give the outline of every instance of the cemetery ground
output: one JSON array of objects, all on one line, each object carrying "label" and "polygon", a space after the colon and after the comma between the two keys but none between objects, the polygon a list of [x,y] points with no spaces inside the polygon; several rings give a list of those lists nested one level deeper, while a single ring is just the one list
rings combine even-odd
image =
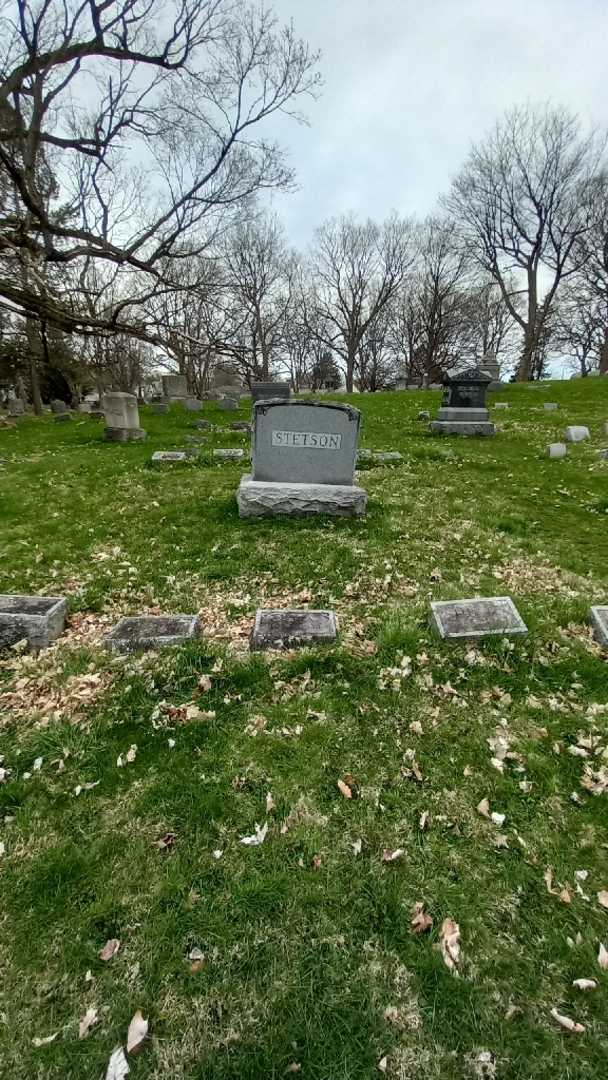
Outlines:
[{"label": "cemetery ground", "polygon": [[[608,465],[596,452],[608,444],[608,379],[506,387],[489,399],[510,402],[509,410],[490,411],[500,430],[494,440],[431,439],[416,413],[439,407],[439,393],[410,392],[346,398],[363,411],[362,447],[402,452],[403,462],[361,467],[358,478],[370,494],[367,518],[239,521],[234,494],[247,462],[213,460],[214,447],[248,447],[247,434],[217,430],[249,417],[249,403],[228,415],[209,402],[197,417],[175,405],[165,417],[141,409],[145,443],[104,444],[101,423],[81,415],[66,423],[26,418],[0,433],[0,591],[68,596],[71,623],[55,645],[35,657],[13,649],[1,659],[0,1051],[3,1075],[14,1079],[102,1077],[136,1010],[149,1020],[149,1037],[127,1061],[133,1078],[359,1080],[380,1075],[397,1078],[586,1078],[604,1076],[608,1041],[608,666],[586,623],[590,605],[608,603]],[[428,629],[428,600],[510,594],[531,631],[526,638],[451,644],[438,641]],[[337,646],[287,653],[249,654],[248,635],[257,607],[334,608],[341,624]],[[200,612],[203,638],[176,649],[125,658],[104,651],[100,641],[122,614]],[[186,462],[150,466],[154,450],[191,448],[200,415],[218,427],[201,435],[201,453]],[[592,437],[555,462],[543,454],[571,423],[588,425]]]}]

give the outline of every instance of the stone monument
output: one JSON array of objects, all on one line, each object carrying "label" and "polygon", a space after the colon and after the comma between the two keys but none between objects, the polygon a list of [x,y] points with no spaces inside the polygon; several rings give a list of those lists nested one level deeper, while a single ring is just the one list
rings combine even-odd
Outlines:
[{"label": "stone monument", "polygon": [[104,395],[103,403],[106,425],[103,437],[107,440],[124,442],[144,439],[146,434],[139,426],[139,414],[136,396],[122,392],[109,392]]},{"label": "stone monument", "polygon": [[10,398],[8,402],[8,415],[11,417],[18,417],[24,415],[25,411],[25,402],[20,398]]},{"label": "stone monument", "polygon": [[185,376],[178,374],[166,375],[162,377],[163,396],[170,402],[175,401],[180,401],[188,397],[187,381]]},{"label": "stone monument", "polygon": [[353,482],[360,425],[360,412],[347,404],[298,401],[264,400],[254,404],[252,451],[253,473],[243,477],[237,495],[240,517],[328,514],[334,516],[358,517],[365,514],[367,493]]},{"label": "stone monument", "polygon": [[452,376],[446,376],[442,404],[436,420],[431,423],[429,429],[432,435],[490,436],[495,434],[495,425],[489,421],[489,412],[486,406],[486,395],[492,378],[479,368],[471,368]]},{"label": "stone monument", "polygon": [[276,399],[289,400],[291,391],[289,382],[257,382],[252,384],[251,391],[252,400],[253,404],[261,400],[269,400]]},{"label": "stone monument", "polygon": [[56,415],[60,415],[68,412],[68,406],[63,400],[59,399],[55,399],[51,401],[50,405],[52,413]]}]

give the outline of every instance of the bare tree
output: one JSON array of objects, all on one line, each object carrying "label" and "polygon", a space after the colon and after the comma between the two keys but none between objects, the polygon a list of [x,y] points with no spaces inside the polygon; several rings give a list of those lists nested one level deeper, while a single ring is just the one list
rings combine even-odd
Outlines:
[{"label": "bare tree", "polygon": [[561,293],[555,308],[551,337],[551,347],[569,355],[571,366],[584,378],[593,371],[601,370],[602,355],[608,336],[608,306],[602,296],[589,287],[589,283],[580,278],[573,278],[567,284]]},{"label": "bare tree", "polygon": [[[31,314],[69,330],[127,331],[151,339],[127,290],[117,289],[121,298],[111,310],[95,315],[76,297],[57,294],[38,271],[40,263],[67,267],[90,259],[144,275],[148,284],[136,301],[145,304],[164,284],[166,268],[203,251],[229,214],[262,189],[289,186],[292,176],[279,148],[256,134],[264,119],[278,112],[293,114],[297,98],[316,89],[315,58],[289,27],[280,28],[271,12],[230,0],[7,0],[1,9],[0,96],[0,174],[18,195],[17,213],[0,212],[0,298],[13,309]],[[41,177],[48,163],[59,205],[53,211]],[[11,270],[10,261],[30,261],[28,280]]]},{"label": "bare tree", "polygon": [[580,304],[589,307],[588,315],[579,314],[579,318],[603,328],[603,339],[599,348],[599,360],[598,365],[600,374],[608,374],[608,175],[605,171],[593,184],[591,197],[592,209],[592,224],[590,230],[580,239],[581,257],[581,269],[574,279],[574,287],[578,291]]},{"label": "bare tree", "polygon": [[416,252],[411,221],[392,215],[380,226],[370,220],[359,225],[351,215],[327,221],[317,232],[311,255],[310,275],[312,296],[312,317],[309,329],[327,346],[338,354],[344,362],[347,392],[353,392],[356,365],[360,347],[371,326],[398,291]]},{"label": "bare tree", "polygon": [[[461,173],[455,179],[446,205],[458,220],[467,250],[498,284],[510,314],[522,329],[523,341],[516,379],[526,382],[533,373],[535,353],[546,336],[546,326],[560,282],[578,271],[586,256],[580,242],[591,228],[593,211],[591,195],[594,181],[601,167],[603,148],[593,135],[582,136],[578,119],[562,108],[545,107],[536,111],[529,107],[511,109],[483,142],[473,148]],[[522,311],[515,302],[516,291],[520,291],[526,302]]]}]

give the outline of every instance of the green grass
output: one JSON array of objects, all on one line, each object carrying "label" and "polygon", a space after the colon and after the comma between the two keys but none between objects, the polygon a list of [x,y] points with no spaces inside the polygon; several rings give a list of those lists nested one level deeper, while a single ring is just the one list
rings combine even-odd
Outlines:
[{"label": "green grass", "polygon": [[[370,501],[365,520],[238,521],[234,496],[243,464],[212,462],[213,447],[247,445],[246,435],[215,430],[205,435],[200,457],[185,464],[150,468],[152,451],[184,447],[197,417],[176,408],[163,417],[141,409],[145,444],[105,445],[99,423],[83,416],[65,424],[26,418],[0,433],[0,591],[68,595],[71,624],[57,645],[36,657],[11,652],[0,661],[0,748],[8,774],[0,789],[1,1073],[16,1080],[101,1077],[136,1008],[150,1019],[150,1039],[129,1064],[133,1078],[368,1080],[386,1057],[386,1075],[401,1080],[600,1078],[606,1072],[608,976],[596,963],[600,941],[608,947],[608,915],[596,898],[608,885],[607,794],[592,795],[580,784],[586,761],[568,750],[592,732],[600,749],[586,763],[600,770],[608,740],[608,661],[585,625],[590,604],[608,602],[608,466],[595,452],[607,443],[608,379],[501,390],[511,409],[494,414],[501,430],[496,440],[432,440],[415,415],[440,403],[435,392],[352,397],[364,414],[362,446],[403,452],[403,463],[360,470]],[[426,618],[428,599],[511,594],[531,630],[526,640],[449,646],[432,639]],[[304,606],[334,607],[342,629],[337,647],[287,654],[249,655],[247,637],[257,606]],[[126,661],[103,652],[100,641],[120,613],[201,612],[202,642]],[[437,947],[442,920],[450,916],[461,926],[460,975],[450,974]],[[587,423],[593,436],[558,462],[542,456],[568,423]],[[411,910],[421,900],[434,920],[430,934],[411,934]],[[586,1026],[583,1034],[566,1035],[549,1015],[553,1007]],[[203,416],[219,426],[248,417],[246,405],[228,417],[208,403]],[[509,755],[501,772],[492,762],[496,732],[507,734]],[[77,1023],[92,1006],[100,1022],[80,1041]],[[475,809],[483,798],[507,819],[498,827]],[[256,823],[269,825],[263,846],[242,845]],[[97,953],[114,936],[122,947],[108,964]],[[585,995],[571,985],[579,977],[597,979],[598,989]],[[412,673],[392,686],[403,656],[411,657]],[[187,955],[196,946],[206,959],[195,972]],[[136,760],[119,768],[116,759],[136,744]],[[381,853],[398,848],[404,857],[388,864]],[[339,794],[339,779],[351,784],[353,800]],[[186,720],[188,703],[209,716]],[[54,1042],[37,1048],[32,1040],[57,1033]],[[166,850],[154,846],[168,832],[175,838]],[[559,412],[544,412],[544,400],[559,401]],[[484,1073],[481,1052],[495,1055]],[[555,893],[544,883],[551,866]]]}]

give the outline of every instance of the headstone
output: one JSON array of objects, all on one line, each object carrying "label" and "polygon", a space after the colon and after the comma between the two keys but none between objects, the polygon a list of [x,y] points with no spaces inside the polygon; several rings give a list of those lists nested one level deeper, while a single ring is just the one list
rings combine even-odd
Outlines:
[{"label": "headstone", "polygon": [[576,443],[584,441],[590,437],[590,432],[588,427],[577,425],[566,427],[565,436],[566,440],[570,442]]},{"label": "headstone", "polygon": [[259,609],[256,614],[254,626],[250,638],[251,650],[287,649],[317,644],[325,644],[335,642],[337,634],[337,621],[333,611],[325,610],[267,610]]},{"label": "headstone", "polygon": [[30,596],[9,594],[0,596],[0,649],[10,647],[23,639],[27,640],[30,649],[39,650],[48,647],[63,631],[65,624],[67,605],[64,597]]},{"label": "headstone", "polygon": [[258,401],[263,400],[271,400],[278,399],[289,400],[291,391],[290,382],[261,382],[253,383],[251,389],[252,400],[254,404]]},{"label": "headstone", "polygon": [[593,628],[595,637],[599,644],[608,649],[608,606],[595,606],[590,609],[589,618],[590,623]]},{"label": "headstone", "polygon": [[479,364],[479,369],[488,374],[491,382],[500,382],[500,367],[494,352],[488,351],[483,356]]},{"label": "headstone", "polygon": [[527,634],[527,628],[510,597],[497,597],[448,601],[431,602],[430,607],[431,626],[439,633],[440,637],[447,640],[474,639],[497,634],[501,636]]},{"label": "headstone", "polygon": [[213,450],[213,457],[219,460],[241,460],[244,456],[244,450],[240,448],[221,448]]},{"label": "headstone", "polygon": [[374,461],[381,463],[399,462],[403,460],[401,453],[392,451],[386,452],[375,451],[372,456]]},{"label": "headstone", "polygon": [[429,389],[434,391],[443,390],[443,384],[439,383],[431,383]]},{"label": "headstone", "polygon": [[218,407],[223,411],[236,411],[238,408],[238,402],[234,399],[229,397],[225,397],[218,401]]},{"label": "headstone", "polygon": [[196,398],[192,397],[188,397],[183,400],[183,405],[186,410],[192,412],[197,412],[201,411],[202,407],[202,401]]},{"label": "headstone", "polygon": [[178,462],[185,461],[187,457],[186,452],[182,451],[155,451],[152,456],[151,461],[155,463]]},{"label": "headstone", "polygon": [[424,389],[428,389],[430,385],[430,377],[428,374],[424,374],[422,378],[422,388]]},{"label": "headstone", "polygon": [[280,514],[310,514],[327,513],[336,516],[363,516],[366,505],[366,493],[354,484],[354,477],[360,421],[360,412],[348,405],[304,400],[290,402],[276,401],[258,401],[254,406],[253,475],[243,477],[237,497],[240,515],[244,517]]},{"label": "headstone", "polygon": [[163,415],[169,413],[169,403],[165,402],[153,402],[151,405],[152,412],[156,415]]},{"label": "headstone", "polygon": [[90,414],[91,410],[91,406],[89,402],[80,402],[77,406],[77,411],[81,413]]},{"label": "headstone", "polygon": [[19,398],[11,398],[8,402],[8,415],[12,417],[18,417],[24,415],[25,411],[25,404],[23,400]]},{"label": "headstone", "polygon": [[549,458],[558,459],[563,458],[567,456],[567,444],[559,442],[561,443],[552,443],[547,446],[547,455]]},{"label": "headstone", "polygon": [[105,439],[112,441],[118,441],[123,442],[144,439],[146,433],[139,427],[139,415],[136,397],[132,394],[120,392],[105,393],[103,400],[103,405],[106,423],[104,434]]},{"label": "headstone", "polygon": [[471,368],[456,375],[446,377],[442,404],[437,419],[430,424],[429,431],[434,435],[491,436],[495,434],[495,425],[489,421],[489,413],[486,407],[486,394],[491,381],[490,376],[478,368]]},{"label": "headstone", "polygon": [[243,421],[239,421],[235,422],[232,422],[229,426],[231,430],[236,431],[240,431],[245,432],[250,434],[252,430],[252,427],[250,423]]},{"label": "headstone", "polygon": [[195,428],[200,431],[207,431],[211,430],[213,425],[207,420],[200,420],[195,423]]},{"label": "headstone", "polygon": [[406,390],[411,391],[417,391],[421,389],[420,384],[418,383],[410,383],[406,384]]},{"label": "headstone", "polygon": [[162,375],[163,396],[171,400],[177,400],[184,399],[188,397],[187,381],[185,376],[178,374]]},{"label": "headstone", "polygon": [[104,644],[110,650],[125,654],[140,651],[153,650],[169,646],[173,646],[198,637],[200,628],[198,615],[148,616],[123,617],[105,639]]},{"label": "headstone", "polygon": [[547,411],[554,411],[558,409],[558,404],[556,403],[550,402],[546,402],[543,404],[543,408]]},{"label": "headstone", "polygon": [[495,402],[493,406],[497,409],[505,410],[510,408],[510,403],[506,402]]},{"label": "headstone", "polygon": [[63,400],[55,399],[51,401],[50,407],[53,414],[60,415],[68,412],[68,406]]}]

